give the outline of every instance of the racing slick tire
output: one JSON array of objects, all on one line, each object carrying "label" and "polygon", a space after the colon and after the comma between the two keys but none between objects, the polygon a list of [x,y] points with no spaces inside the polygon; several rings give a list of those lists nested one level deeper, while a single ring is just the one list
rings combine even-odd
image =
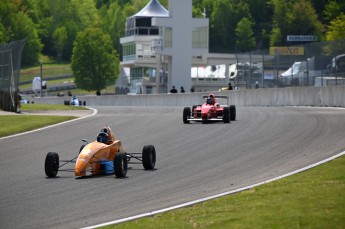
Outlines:
[{"label": "racing slick tire", "polygon": [[126,177],[128,166],[127,158],[126,154],[122,152],[118,152],[115,157],[114,160],[114,172],[116,177],[122,178]]},{"label": "racing slick tire", "polygon": [[183,114],[183,123],[186,124],[190,123],[191,122],[187,119],[190,118],[191,114],[191,108],[189,107],[184,107]]},{"label": "racing slick tire", "polygon": [[57,153],[53,152],[49,152],[46,157],[45,162],[45,172],[48,177],[56,177],[57,173],[58,173],[59,165],[59,157]]},{"label": "racing slick tire", "polygon": [[143,147],[142,154],[142,161],[144,169],[149,170],[150,170],[154,169],[156,161],[156,154],[155,147],[152,145],[146,145]]},{"label": "racing slick tire", "polygon": [[223,122],[226,123],[230,123],[230,107],[224,107],[223,112]]},{"label": "racing slick tire", "polygon": [[234,105],[230,105],[230,119],[231,121],[235,121],[236,119],[236,106]]}]

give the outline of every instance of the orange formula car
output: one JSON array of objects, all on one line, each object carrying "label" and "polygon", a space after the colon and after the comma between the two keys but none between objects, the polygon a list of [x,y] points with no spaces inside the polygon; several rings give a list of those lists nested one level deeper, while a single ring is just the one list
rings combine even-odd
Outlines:
[{"label": "orange formula car", "polygon": [[[130,154],[126,152],[122,145],[120,140],[117,139],[115,135],[109,127],[104,127],[98,135],[96,141],[89,143],[84,139],[82,141],[86,142],[87,144],[82,145],[79,151],[79,155],[71,160],[59,160],[59,155],[54,152],[49,152],[46,157],[45,162],[45,172],[48,177],[56,177],[58,172],[59,171],[74,172],[76,177],[81,177],[90,175],[111,174],[115,174],[116,177],[126,177],[128,166],[129,163],[136,164],[141,162],[145,170],[150,170],[154,169],[156,161],[156,152],[153,145],[147,145],[143,147],[142,153],[134,153]],[[70,169],[69,168],[63,169],[61,168],[71,163],[75,163],[75,167]],[[130,161],[133,159],[137,161],[134,162]]]}]

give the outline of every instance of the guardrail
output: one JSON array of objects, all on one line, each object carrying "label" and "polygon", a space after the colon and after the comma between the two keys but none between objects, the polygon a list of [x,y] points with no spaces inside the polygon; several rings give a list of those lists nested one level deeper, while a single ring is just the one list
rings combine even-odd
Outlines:
[{"label": "guardrail", "polygon": [[[327,87],[300,87],[278,88],[245,89],[219,92],[203,92],[178,94],[162,94],[140,95],[104,95],[98,96],[94,95],[84,96],[77,96],[79,100],[84,101],[87,106],[191,106],[203,102],[202,96],[209,93],[213,93],[216,95],[226,95],[230,97],[230,103],[239,106],[311,106],[334,107],[345,107],[345,86],[329,86]],[[69,99],[68,95],[63,97],[51,97],[35,98],[31,99],[36,103],[55,104],[64,104],[64,101]]]}]

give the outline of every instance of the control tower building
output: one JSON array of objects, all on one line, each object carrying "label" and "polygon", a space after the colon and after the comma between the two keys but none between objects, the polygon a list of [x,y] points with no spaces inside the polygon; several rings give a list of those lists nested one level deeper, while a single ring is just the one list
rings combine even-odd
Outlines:
[{"label": "control tower building", "polygon": [[192,18],[192,0],[169,0],[169,5],[168,10],[161,5],[158,0],[151,0],[144,8],[134,15],[127,18],[125,37],[120,38],[120,42],[123,48],[123,59],[121,63],[122,67],[130,69],[130,92],[138,94],[165,93],[169,92],[174,85],[178,90],[182,87],[188,92],[192,85],[191,78],[191,71],[193,60],[199,58],[203,55],[208,53],[209,35],[209,18]]}]

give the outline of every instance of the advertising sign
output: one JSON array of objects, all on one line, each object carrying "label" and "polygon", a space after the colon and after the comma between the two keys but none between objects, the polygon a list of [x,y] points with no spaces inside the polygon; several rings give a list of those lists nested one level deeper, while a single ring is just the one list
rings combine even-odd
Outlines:
[{"label": "advertising sign", "polygon": [[308,42],[317,41],[317,36],[309,35],[288,35],[287,37],[287,41],[300,41],[304,42],[306,41]]},{"label": "advertising sign", "polygon": [[289,46],[287,47],[270,47],[269,52],[270,55],[304,55],[304,47],[299,47]]}]

